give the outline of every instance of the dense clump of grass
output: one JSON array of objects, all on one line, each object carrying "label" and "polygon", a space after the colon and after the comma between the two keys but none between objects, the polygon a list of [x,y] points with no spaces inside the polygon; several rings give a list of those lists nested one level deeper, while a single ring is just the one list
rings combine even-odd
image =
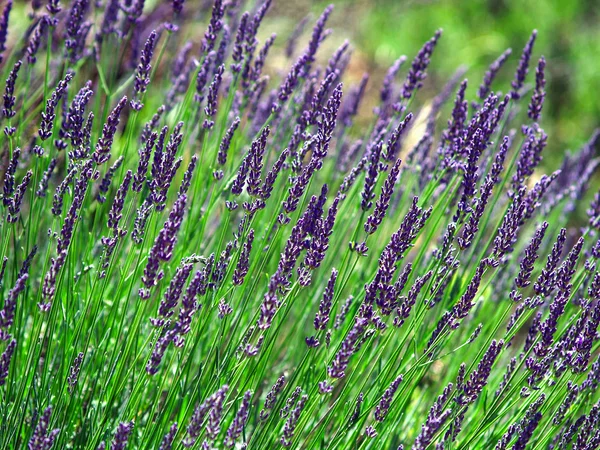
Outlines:
[{"label": "dense clump of grass", "polygon": [[[12,2],[4,3],[0,25],[0,67],[6,80],[3,102],[3,206],[0,236],[2,297],[0,313],[0,448],[162,449],[181,448],[515,448],[598,449],[600,437],[598,334],[600,197],[596,196],[587,209],[589,220],[583,229],[566,229],[598,163],[594,156],[597,134],[550,175],[538,174],[547,137],[540,124],[545,94],[544,57],[539,58],[531,84],[527,84],[536,33],[527,42],[506,96],[493,83],[496,73],[512,61],[507,51],[491,65],[473,101],[466,100],[467,82],[459,72],[431,102],[416,99],[441,33],[437,31],[408,65],[403,56],[387,71],[370,126],[354,124],[368,78],[349,88],[342,84],[350,53],[345,42],[322,68],[315,61],[332,8],[326,8],[303,47],[295,31],[286,48],[291,68],[277,81],[261,73],[275,36],[260,44],[256,34],[271,1],[245,11],[239,2],[214,1],[205,34],[194,32],[186,43],[183,30],[190,30],[182,0],[144,9],[144,1],[106,0],[103,5],[77,0],[68,5],[51,0],[45,5],[32,4],[31,25],[24,31],[10,25]],[[6,34],[25,33],[7,47]]]}]

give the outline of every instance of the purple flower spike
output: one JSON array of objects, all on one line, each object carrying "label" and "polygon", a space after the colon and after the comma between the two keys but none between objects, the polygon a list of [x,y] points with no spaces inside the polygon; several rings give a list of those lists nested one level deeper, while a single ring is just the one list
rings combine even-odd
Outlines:
[{"label": "purple flower spike", "polygon": [[345,377],[347,368],[351,357],[357,350],[357,344],[363,336],[369,321],[366,319],[356,316],[354,325],[343,341],[340,348],[335,357],[331,365],[327,368],[329,376],[332,378],[341,378]]},{"label": "purple flower spike", "polygon": [[207,117],[204,122],[203,128],[207,129],[211,129],[214,125],[214,121],[210,118],[214,117],[217,112],[218,104],[218,99],[219,91],[223,75],[224,69],[224,65],[221,64],[215,71],[214,78],[212,82],[209,87],[207,97],[207,102],[206,106],[204,110]]},{"label": "purple flower spike", "polygon": [[232,423],[227,431],[224,443],[225,447],[232,448],[235,446],[235,442],[243,432],[245,426],[249,416],[250,403],[252,396],[252,391],[248,390],[245,393],[240,406],[236,414]]},{"label": "purple flower spike", "polygon": [[260,135],[252,144],[246,158],[248,167],[247,188],[248,195],[257,196],[260,194],[261,174],[263,166],[263,159],[266,147],[268,137],[270,133],[270,129],[267,125],[262,131]]},{"label": "purple flower spike", "polygon": [[383,422],[388,412],[392,402],[394,395],[403,379],[403,375],[399,375],[390,385],[386,390],[381,398],[379,403],[376,408],[374,416],[378,422]]},{"label": "purple flower spike", "polygon": [[47,139],[52,136],[52,132],[56,116],[55,114],[55,110],[59,102],[63,95],[66,95],[68,84],[72,79],[74,75],[72,72],[66,74],[64,79],[59,82],[56,89],[52,93],[49,99],[47,99],[45,109],[42,113],[42,120],[39,131],[38,133],[42,141]]},{"label": "purple flower spike", "polygon": [[265,400],[263,408],[259,413],[259,417],[261,421],[265,421],[269,416],[272,410],[276,404],[278,396],[281,392],[285,383],[285,375],[280,376],[267,394]]},{"label": "purple flower spike", "polygon": [[528,109],[528,115],[531,119],[535,121],[539,120],[541,113],[545,97],[545,86],[546,82],[544,74],[544,70],[546,65],[546,62],[543,56],[538,60],[538,65],[536,71],[536,82],[534,91],[532,95],[530,103]]},{"label": "purple flower spike", "polygon": [[292,444],[292,440],[294,436],[296,427],[300,418],[300,416],[308,400],[308,395],[302,395],[296,404],[295,408],[291,411],[289,416],[287,420],[284,425],[283,435],[280,440],[281,445],[285,447],[290,447]]},{"label": "purple flower spike", "polygon": [[238,286],[243,284],[244,279],[248,272],[249,268],[249,259],[250,253],[252,249],[252,245],[254,238],[254,229],[250,229],[246,241],[243,246],[239,259],[234,272],[233,279],[233,284]]},{"label": "purple flower spike", "polygon": [[3,53],[6,49],[6,45],[5,47],[8,31],[8,26],[10,13],[13,5],[13,0],[8,0],[3,9],[2,14],[0,18],[0,65],[3,61]]},{"label": "purple flower spike", "polygon": [[26,48],[25,53],[27,57],[28,64],[33,65],[37,60],[36,56],[40,46],[42,39],[45,35],[52,20],[48,15],[43,15],[39,20],[37,25],[32,34],[28,44]]},{"label": "purple flower spike", "polygon": [[38,421],[34,431],[28,443],[28,450],[49,450],[53,445],[56,437],[60,431],[60,429],[56,429],[49,431],[51,412],[52,414],[52,407],[48,406],[43,412]]},{"label": "purple flower spike", "polygon": [[331,309],[333,299],[335,283],[338,275],[338,272],[335,268],[333,269],[319,306],[319,310],[316,315],[314,320],[314,324],[315,330],[325,330],[330,319]]},{"label": "purple flower spike", "polygon": [[513,99],[517,100],[521,97],[519,92],[523,85],[526,77],[528,73],[528,69],[530,60],[532,53],[533,48],[537,35],[537,30],[533,30],[533,31],[528,41],[523,50],[516,73],[514,79],[511,84],[512,88],[511,95]]},{"label": "purple flower spike", "polygon": [[509,48],[496,59],[489,67],[484,76],[483,81],[478,90],[478,98],[483,101],[487,98],[490,92],[491,86],[497,74],[513,51]]},{"label": "purple flower spike", "polygon": [[[6,82],[5,92],[3,98],[4,101],[3,106],[3,116],[9,119],[15,116],[16,112],[14,109],[16,98],[14,95],[15,89],[15,85],[18,75],[19,70],[22,64],[20,60],[16,62],[7,79]],[[5,129],[6,136],[12,136],[16,130],[14,127],[7,126]]]},{"label": "purple flower spike", "polygon": [[530,278],[533,268],[535,262],[538,257],[537,253],[541,244],[543,238],[548,227],[548,222],[543,222],[541,226],[536,231],[530,243],[525,250],[525,254],[520,264],[521,269],[515,280],[516,287],[524,288],[531,283]]},{"label": "purple flower spike", "polygon": [[141,52],[140,61],[137,67],[136,72],[134,86],[134,92],[137,98],[131,100],[130,104],[133,109],[139,111],[143,105],[138,99],[140,95],[146,92],[147,87],[150,82],[151,62],[158,37],[156,30],[153,30],[150,34]]},{"label": "purple flower spike", "polygon": [[100,165],[106,162],[110,159],[110,153],[115,135],[120,121],[120,116],[127,102],[127,98],[125,95],[115,107],[108,116],[105,125],[104,123],[102,134],[96,145],[94,154],[92,156],[97,165]]},{"label": "purple flower spike", "polygon": [[12,339],[4,351],[0,356],[0,386],[4,385],[9,374],[9,368],[13,353],[16,347],[16,340]]},{"label": "purple flower spike", "polygon": [[132,422],[121,422],[118,426],[111,443],[111,450],[125,450],[130,436],[133,430],[134,424],[133,420]]},{"label": "purple flower spike", "polygon": [[[164,436],[160,446],[158,450],[172,450],[173,443],[177,434],[178,429],[178,425],[175,421],[171,426],[168,433]],[[178,2],[182,4],[184,2],[180,1]],[[175,0],[174,3],[178,1]]]},{"label": "purple flower spike", "polygon": [[401,98],[405,99],[409,99],[413,94],[417,90],[422,86],[422,82],[426,77],[426,71],[430,62],[430,58],[441,35],[442,31],[438,30],[435,34],[421,49],[416,56],[413,61],[405,82],[402,88],[401,94]]},{"label": "purple flower spike", "polygon": [[83,49],[85,45],[85,40],[91,27],[89,22],[84,24],[86,14],[88,12],[90,1],[88,0],[76,0],[73,3],[68,16],[66,27],[65,45],[70,63],[75,65],[82,55],[81,49]]},{"label": "purple flower spike", "polygon": [[163,273],[159,271],[159,267],[160,261],[168,261],[172,258],[173,252],[177,239],[177,235],[183,221],[186,203],[187,195],[180,195],[176,200],[172,208],[167,220],[157,236],[149,253],[142,280],[146,289],[140,289],[140,297],[143,299],[148,299],[150,294],[148,289],[154,286],[163,277]]},{"label": "purple flower spike", "polygon": [[401,160],[399,158],[390,171],[382,187],[381,193],[377,201],[374,209],[370,216],[367,219],[364,225],[365,231],[368,234],[373,234],[382,222],[389,207],[390,201],[393,194],[395,185],[400,171]]},{"label": "purple flower spike", "polygon": [[227,161],[227,154],[229,149],[231,145],[231,142],[235,132],[239,126],[240,122],[240,118],[236,117],[226,132],[220,144],[217,160],[219,165],[225,165]]}]

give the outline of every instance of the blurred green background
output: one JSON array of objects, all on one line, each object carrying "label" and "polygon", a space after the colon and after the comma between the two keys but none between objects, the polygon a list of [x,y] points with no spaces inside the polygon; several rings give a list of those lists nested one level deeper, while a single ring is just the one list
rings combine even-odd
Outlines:
[{"label": "blurred green background", "polygon": [[[438,92],[459,66],[464,65],[468,70],[464,77],[469,79],[469,94],[472,99],[488,65],[508,47],[512,47],[513,53],[500,73],[495,89],[507,92],[523,47],[533,29],[539,30],[528,81],[533,83],[535,63],[541,54],[546,57],[547,97],[541,124],[550,136],[544,162],[554,168],[558,163],[557,158],[567,149],[575,149],[588,139],[593,130],[600,125],[600,104],[597,97],[600,87],[600,0],[544,0],[527,1],[513,0],[463,1],[339,0],[332,2],[301,0],[274,0],[264,32],[277,32],[280,46],[303,16],[312,14],[311,24],[327,4],[334,3],[335,8],[328,25],[334,31],[321,53],[324,59],[345,39],[349,39],[353,47],[353,56],[350,68],[350,81],[358,82],[363,72],[371,73],[370,88],[376,90],[385,71],[399,55],[407,55],[410,60],[426,40],[440,27],[445,31],[433,56],[424,93],[419,94],[420,101],[430,98]],[[363,109],[364,115],[370,112],[368,103]],[[311,30],[307,27],[305,37]]]}]

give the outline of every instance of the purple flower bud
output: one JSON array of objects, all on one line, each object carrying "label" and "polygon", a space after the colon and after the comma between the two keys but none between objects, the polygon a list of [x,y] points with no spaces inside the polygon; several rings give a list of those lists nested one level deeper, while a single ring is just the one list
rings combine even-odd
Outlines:
[{"label": "purple flower bud", "polygon": [[259,417],[261,421],[265,421],[269,416],[272,410],[276,404],[278,396],[281,392],[285,383],[285,375],[280,376],[267,394],[265,400],[263,408],[259,413]]},{"label": "purple flower bud", "polygon": [[121,422],[118,426],[111,443],[111,450],[125,450],[130,436],[133,430],[134,424],[133,420],[130,422]]},{"label": "purple flower bud", "polygon": [[353,327],[343,340],[340,348],[336,354],[331,364],[327,369],[328,373],[331,378],[343,378],[351,357],[356,351],[356,344],[363,336],[369,321],[367,319],[356,317]]},{"label": "purple flower bud", "polygon": [[135,192],[140,192],[142,189],[146,180],[147,171],[150,157],[158,136],[157,133],[152,131],[145,142],[143,148],[138,150],[139,158],[138,167],[133,179],[132,190]]},{"label": "purple flower bud", "polygon": [[78,381],[80,371],[84,356],[84,352],[80,352],[75,359],[69,370],[69,374],[67,379],[68,385],[68,391],[72,394]]},{"label": "purple flower bud", "polygon": [[66,27],[65,45],[70,63],[74,64],[80,59],[81,55],[80,49],[84,47],[87,34],[91,28],[84,24],[85,17],[88,11],[90,0],[76,0],[73,3],[68,16]]},{"label": "purple flower bud", "polygon": [[249,268],[249,256],[252,248],[252,244],[254,239],[254,229],[250,229],[246,241],[243,246],[239,259],[234,272],[233,279],[233,285],[240,285],[243,283],[244,279],[248,272]]},{"label": "purple flower bud", "polygon": [[8,330],[13,324],[16,307],[16,302],[19,294],[25,290],[26,285],[29,275],[27,272],[19,275],[12,289],[10,289],[5,299],[3,308],[0,312],[0,340],[8,340],[10,337]]},{"label": "purple flower bud", "polygon": [[385,181],[382,187],[380,195],[373,211],[367,219],[364,225],[365,231],[368,234],[373,234],[377,229],[383,220],[387,211],[392,196],[394,191],[394,187],[398,178],[400,171],[401,160],[399,158],[394,164]]},{"label": "purple flower bud", "polygon": [[102,134],[96,145],[94,154],[92,156],[97,165],[100,165],[106,162],[110,159],[110,153],[116,131],[120,121],[120,116],[127,102],[127,98],[125,95],[115,107],[108,116],[105,125],[104,123]]},{"label": "purple flower bud", "polygon": [[39,418],[36,426],[28,443],[28,450],[45,450],[50,449],[53,445],[56,437],[60,431],[60,429],[56,429],[48,431],[50,424],[50,419],[52,411],[52,407],[48,406]]},{"label": "purple flower bud", "polygon": [[210,118],[214,117],[217,112],[218,104],[218,96],[223,74],[224,70],[224,65],[221,64],[215,71],[214,78],[212,82],[209,87],[207,97],[207,103],[204,111],[207,117],[204,122],[203,128],[207,129],[211,129],[214,123]]},{"label": "purple flower bud", "polygon": [[319,306],[319,310],[316,315],[314,320],[314,324],[315,330],[325,330],[330,319],[331,309],[333,299],[335,283],[338,275],[338,271],[334,268],[331,273],[330,277]]},{"label": "purple flower bud", "polygon": [[270,133],[270,129],[267,125],[262,131],[259,137],[253,141],[250,149],[246,157],[248,170],[247,185],[247,191],[249,195],[256,196],[260,194],[261,175],[263,164],[263,159],[268,137]]},{"label": "purple flower bud", "polygon": [[147,221],[152,210],[152,202],[148,196],[144,201],[138,208],[136,212],[136,217],[134,221],[134,228],[131,234],[132,239],[135,243],[139,245],[143,242],[143,237]]},{"label": "purple flower bud", "polygon": [[33,174],[30,169],[23,178],[20,184],[16,187],[15,191],[14,196],[8,207],[8,211],[7,222],[12,223],[16,223],[19,217],[20,211],[26,190],[31,180]]},{"label": "purple flower bud", "polygon": [[436,400],[430,409],[426,420],[421,427],[421,432],[417,437],[412,448],[414,450],[424,450],[429,447],[429,445],[438,431],[444,424],[451,414],[453,410],[444,408],[452,392],[453,387],[452,382],[445,387],[442,393]]},{"label": "purple flower bud", "polygon": [[38,20],[37,25],[34,30],[25,51],[27,58],[28,63],[31,65],[35,64],[36,60],[37,60],[36,56],[40,46],[42,38],[44,37],[52,20],[49,16],[45,15]]},{"label": "purple flower bud", "polygon": [[463,405],[473,403],[481,393],[487,382],[493,365],[504,345],[504,340],[493,340],[480,361],[476,369],[471,374],[469,378],[462,387],[463,394],[459,398],[459,402]]},{"label": "purple flower bud", "polygon": [[401,142],[401,138],[411,121],[413,117],[413,113],[408,113],[404,118],[398,125],[394,130],[387,141],[384,153],[382,155],[382,160],[386,162],[390,162],[394,160],[398,152],[398,148]]},{"label": "purple flower bud", "polygon": [[383,143],[380,141],[372,145],[370,149],[367,171],[365,177],[364,187],[361,193],[361,207],[364,212],[370,209],[373,203],[372,201],[375,196],[374,189],[378,178],[380,166],[380,159]]},{"label": "purple flower bud", "polygon": [[548,223],[544,221],[540,227],[536,229],[536,231],[529,245],[526,247],[524,256],[520,264],[520,271],[515,280],[516,287],[524,288],[531,283],[530,279],[534,264],[538,257],[537,253],[540,247],[543,238],[548,227]]},{"label": "purple flower bud", "polygon": [[422,82],[426,77],[426,71],[430,62],[430,58],[441,35],[442,31],[438,30],[432,38],[427,42],[423,46],[413,60],[403,87],[402,86],[401,98],[405,99],[409,99],[413,94],[417,90],[422,86]]},{"label": "purple flower bud", "polygon": [[291,411],[289,416],[287,420],[284,425],[283,434],[280,440],[281,445],[285,447],[290,447],[292,444],[292,439],[293,439],[300,416],[308,400],[308,395],[302,395],[296,404],[295,408]]},{"label": "purple flower bud", "polygon": [[220,165],[225,165],[227,161],[227,154],[230,147],[233,136],[238,127],[240,123],[240,118],[236,117],[224,135],[220,144],[217,160]]},{"label": "purple flower bud", "polygon": [[278,158],[273,165],[265,177],[264,182],[260,189],[261,198],[265,201],[269,199],[272,193],[275,183],[289,153],[287,149],[281,152]]},{"label": "purple flower bud", "polygon": [[344,103],[344,107],[340,115],[340,120],[345,126],[349,127],[352,122],[352,118],[358,114],[358,110],[366,89],[367,84],[369,79],[369,74],[365,73],[362,78],[358,86],[353,87],[348,94],[346,102]]},{"label": "purple flower bud", "polygon": [[12,339],[4,351],[0,356],[0,386],[4,385],[9,374],[9,368],[10,364],[16,345],[16,340]]},{"label": "purple flower bud", "polygon": [[252,391],[248,390],[245,393],[240,406],[234,417],[233,421],[227,431],[224,443],[225,447],[232,448],[235,446],[235,442],[243,432],[245,426],[249,416],[250,403],[252,396]]},{"label": "purple flower bud", "polygon": [[532,95],[530,103],[528,107],[528,115],[531,119],[536,121],[539,120],[544,101],[545,95],[545,90],[544,90],[546,82],[544,75],[544,71],[546,62],[543,56],[539,60],[538,65],[536,71],[536,80],[535,89]]},{"label": "purple flower bud", "polygon": [[514,79],[511,84],[512,88],[511,94],[512,98],[516,100],[520,98],[520,94],[519,92],[523,85],[526,77],[528,73],[528,69],[531,56],[536,37],[537,37],[537,30],[533,30],[533,31],[528,41],[523,50],[516,73]]},{"label": "purple flower bud", "polygon": [[534,284],[534,291],[539,295],[546,296],[553,290],[556,283],[556,271],[566,240],[566,229],[562,228],[552,248],[551,252],[548,256],[546,264],[537,280]]},{"label": "purple flower bud", "polygon": [[323,109],[322,116],[322,120],[319,126],[317,138],[317,146],[314,152],[315,156],[321,159],[325,158],[328,152],[330,143],[336,124],[337,117],[341,102],[343,84],[339,83],[336,87],[329,98],[327,104]]},{"label": "purple flower bud", "polygon": [[509,48],[498,57],[489,67],[484,76],[483,81],[478,90],[478,99],[485,100],[489,94],[491,86],[498,72],[512,53],[512,49]]},{"label": "purple flower bud", "polygon": [[13,0],[8,0],[3,9],[2,14],[0,18],[0,65],[3,61],[3,53],[6,49],[6,44],[8,29],[9,18],[13,3]]},{"label": "purple flower bud", "polygon": [[20,148],[17,147],[13,152],[12,156],[7,167],[4,175],[3,192],[3,202],[5,206],[9,206],[12,202],[12,199],[15,188],[15,175],[21,152]]},{"label": "purple flower bud", "polygon": [[[142,94],[146,92],[147,87],[150,82],[151,62],[158,37],[156,30],[153,30],[150,34],[141,52],[140,61],[137,67],[136,71],[134,87],[134,92],[137,98]],[[135,110],[140,110],[143,105],[138,99],[133,99],[130,102],[131,107]]]},{"label": "purple flower bud", "polygon": [[55,111],[59,101],[66,93],[68,86],[68,84],[74,76],[72,72],[68,72],[63,80],[59,81],[57,87],[52,93],[49,99],[47,99],[45,109],[42,113],[42,121],[38,133],[42,142],[52,136],[52,132],[56,116]]},{"label": "purple flower bud", "polygon": [[161,327],[165,325],[166,319],[170,318],[174,313],[174,308],[176,307],[183,290],[185,284],[193,268],[193,264],[182,262],[177,269],[160,303],[158,310],[159,318],[151,319],[152,324],[157,327]]},{"label": "purple flower bud", "polygon": [[215,0],[213,4],[211,18],[207,30],[205,31],[201,46],[201,50],[204,55],[208,55],[213,49],[218,35],[224,24],[222,20],[224,15],[225,8],[222,0]]},{"label": "purple flower bud", "polygon": [[[22,64],[20,60],[15,63],[8,77],[6,83],[5,92],[3,97],[4,103],[3,111],[4,117],[9,119],[15,116],[16,113],[14,109],[16,98],[14,95],[15,88],[15,84],[17,79],[19,70]],[[8,126],[4,129],[7,136],[11,136],[17,130],[13,127]]]},{"label": "purple flower bud", "polygon": [[107,171],[102,179],[99,187],[99,191],[96,197],[100,203],[104,203],[106,200],[106,195],[110,188],[113,178],[115,174],[122,164],[124,160],[124,156],[120,156],[114,163]]},{"label": "purple flower bud", "polygon": [[192,178],[197,164],[198,159],[196,155],[193,155],[190,160],[188,167],[185,172],[180,187],[179,191],[179,195],[187,194],[188,191],[191,185]]},{"label": "purple flower bud", "polygon": [[155,285],[163,276],[162,272],[159,273],[159,265],[160,261],[168,261],[172,258],[174,249],[177,239],[177,235],[182,223],[185,211],[187,196],[182,194],[175,201],[167,220],[157,236],[149,253],[147,262],[142,280],[147,289],[140,289],[140,297],[146,300],[149,296],[148,289]]},{"label": "purple flower bud", "polygon": [[383,81],[380,93],[380,98],[382,106],[383,111],[385,104],[387,104],[392,97],[393,96],[394,80],[397,74],[401,67],[405,62],[407,58],[403,55],[398,58],[387,71]]},{"label": "purple flower bud", "polygon": [[126,173],[124,178],[116,193],[110,210],[108,216],[108,227],[112,229],[116,235],[120,235],[121,231],[119,228],[119,223],[122,217],[122,213],[124,206],[125,198],[131,182],[132,178],[132,173],[129,169]]},{"label": "purple flower bud", "polygon": [[392,402],[394,395],[403,379],[403,375],[399,375],[390,385],[386,390],[380,400],[377,406],[374,414],[375,418],[378,422],[383,422],[388,412]]},{"label": "purple flower bud", "polygon": [[240,18],[240,19],[233,46],[232,53],[232,58],[233,62],[231,65],[231,69],[234,74],[240,73],[241,68],[241,63],[244,57],[243,52],[243,44],[245,39],[245,35],[249,18],[249,12],[244,12]]},{"label": "purple flower bud", "polygon": [[[160,446],[158,450],[172,450],[172,446],[178,430],[178,425],[175,421],[171,426],[168,433],[164,436]],[[182,7],[183,1],[174,0],[174,8],[176,3],[180,3]]]},{"label": "purple flower bud", "polygon": [[254,66],[252,71],[249,77],[254,82],[258,81],[262,73],[263,68],[270,49],[272,46],[276,38],[276,34],[272,34],[265,42],[263,46],[260,50],[258,55],[254,62]]}]

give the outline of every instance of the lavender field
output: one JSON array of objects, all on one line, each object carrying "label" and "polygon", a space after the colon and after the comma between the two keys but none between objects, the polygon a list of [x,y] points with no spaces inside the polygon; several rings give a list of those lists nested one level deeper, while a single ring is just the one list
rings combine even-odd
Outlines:
[{"label": "lavender field", "polygon": [[332,5],[278,37],[261,32],[272,9],[271,1],[216,0],[199,13],[198,2],[126,0],[0,0],[0,154],[1,212],[0,221],[0,449],[395,449],[600,449],[600,192],[596,194],[600,131],[582,137],[582,148],[544,160],[553,129],[544,129],[547,63],[536,47],[537,30],[518,48],[498,54],[483,77],[475,78],[456,60],[456,72],[433,97],[425,87],[438,62],[452,56],[435,51],[445,32],[434,29],[417,53],[403,56],[402,41],[381,82],[349,75],[353,46],[348,40],[327,54],[332,33],[327,21],[339,13]]}]

